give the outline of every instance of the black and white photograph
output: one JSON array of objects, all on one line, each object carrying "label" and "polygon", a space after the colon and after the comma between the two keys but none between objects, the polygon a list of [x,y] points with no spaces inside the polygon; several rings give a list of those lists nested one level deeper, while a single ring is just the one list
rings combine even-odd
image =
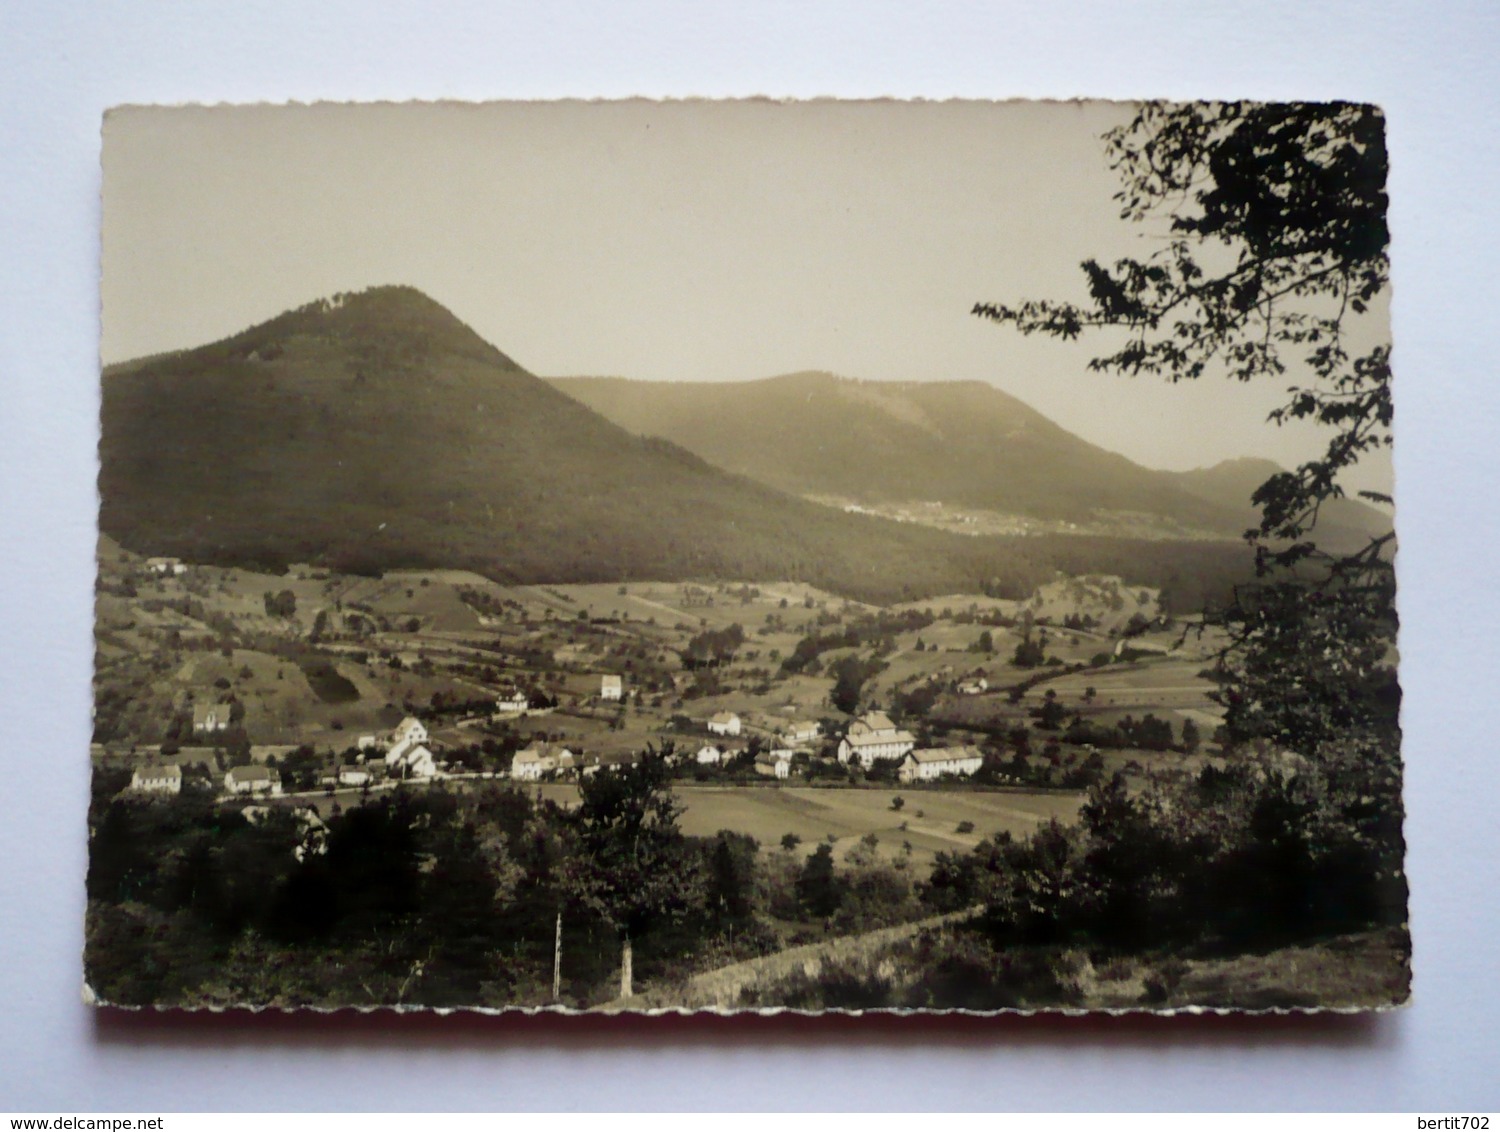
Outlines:
[{"label": "black and white photograph", "polygon": [[83,984],[87,1002],[121,1008],[659,1012],[1374,1012],[1403,1006],[1412,994],[1402,795],[1387,117],[1363,101],[618,100],[118,106],[103,118],[98,553]]}]

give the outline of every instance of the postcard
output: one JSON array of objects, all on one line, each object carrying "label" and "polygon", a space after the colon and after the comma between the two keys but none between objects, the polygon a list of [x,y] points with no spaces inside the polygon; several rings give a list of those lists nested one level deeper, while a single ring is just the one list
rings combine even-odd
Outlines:
[{"label": "postcard", "polygon": [[85,998],[120,1007],[626,1011],[1367,1011],[1409,998],[1397,665],[1385,123],[1379,108],[1356,103],[743,100],[118,107],[104,118],[100,497]]}]

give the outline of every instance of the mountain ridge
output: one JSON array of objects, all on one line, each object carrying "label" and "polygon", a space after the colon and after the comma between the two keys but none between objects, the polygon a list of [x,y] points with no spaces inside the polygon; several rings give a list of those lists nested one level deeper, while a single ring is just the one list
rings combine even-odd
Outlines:
[{"label": "mountain ridge", "polygon": [[[1249,498],[1255,486],[1234,477],[1150,469],[1078,437],[1008,393],[980,380],[947,382],[875,381],[841,377],[822,371],[801,371],[752,381],[703,383],[638,381],[624,378],[569,377],[548,379],[554,386],[635,433],[666,438],[727,469],[802,497],[841,498],[863,505],[932,501],[1047,520],[1087,523],[1112,514],[1155,516],[1161,535],[1238,537],[1258,520]],[[1351,501],[1323,529],[1337,541],[1344,542],[1386,529],[1390,521],[1373,509]]]},{"label": "mountain ridge", "polygon": [[1123,572],[1148,585],[1175,577],[1179,593],[1195,593],[1244,564],[1243,547],[1202,546],[1180,551],[1113,541],[971,538],[822,507],[734,473],[665,439],[636,436],[530,373],[421,292],[399,286],[309,303],[209,345],[112,366],[102,379],[100,531],[137,553],[173,554],[191,561],[273,566],[306,560],[349,572],[438,567],[468,568],[502,581],[618,581],[647,578],[800,579],[849,596],[879,600],[986,589],[1020,597],[1057,570]]}]

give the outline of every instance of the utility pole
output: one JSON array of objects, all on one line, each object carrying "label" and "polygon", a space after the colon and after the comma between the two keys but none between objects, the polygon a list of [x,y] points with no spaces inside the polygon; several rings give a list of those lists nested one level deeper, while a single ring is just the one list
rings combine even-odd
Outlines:
[{"label": "utility pole", "polygon": [[555,1003],[560,1000],[560,984],[562,933],[562,916],[559,910],[556,919],[552,997]]}]

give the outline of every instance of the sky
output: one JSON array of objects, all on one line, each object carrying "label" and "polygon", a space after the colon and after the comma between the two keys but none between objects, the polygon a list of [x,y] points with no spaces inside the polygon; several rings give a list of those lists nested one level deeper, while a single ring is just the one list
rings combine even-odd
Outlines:
[{"label": "sky", "polygon": [[[1294,381],[1241,384],[1217,376],[1182,384],[1088,372],[1087,363],[1108,342],[1029,339],[970,314],[974,302],[1083,297],[1080,261],[1149,255],[1162,233],[1120,219],[1100,134],[1131,117],[1128,103],[763,101],[134,107],[110,112],[104,130],[102,359],[107,363],[211,342],[319,297],[395,282],[420,288],[529,370],[543,376],[604,375],[667,381],[748,380],[808,369],[871,380],[982,380],[1016,396],[1083,438],[1151,467],[1180,470],[1256,455],[1291,466],[1319,452],[1325,439],[1313,426],[1275,427],[1265,420]],[[1359,470],[1351,489],[1389,490],[1389,462],[1382,459]],[[1359,336],[1374,343],[1388,336],[1387,305],[1379,304]]]}]

